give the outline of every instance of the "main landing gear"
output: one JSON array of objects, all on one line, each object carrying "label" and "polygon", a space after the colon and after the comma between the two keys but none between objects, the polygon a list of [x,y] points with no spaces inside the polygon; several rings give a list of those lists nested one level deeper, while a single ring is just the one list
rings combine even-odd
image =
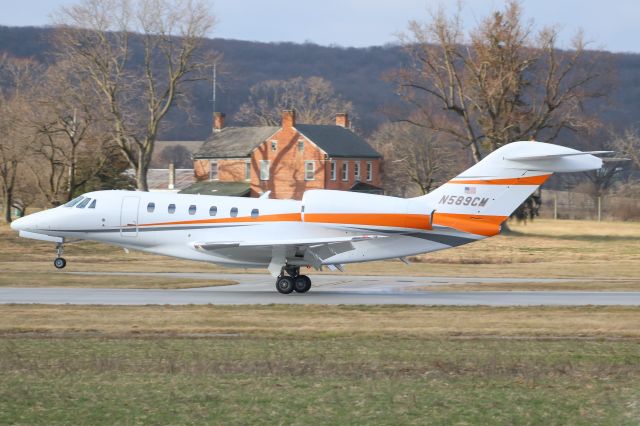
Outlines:
[{"label": "main landing gear", "polygon": [[61,257],[63,253],[63,244],[59,242],[56,246],[56,257],[54,261],[54,265],[57,269],[61,269],[65,268],[66,264],[66,260],[65,259]]},{"label": "main landing gear", "polygon": [[[300,267],[283,267],[276,281],[276,288],[279,293],[285,294],[289,294],[295,291],[298,293],[307,293],[311,287],[311,279],[305,275],[300,275]],[[289,275],[288,276],[284,274],[285,272]]]}]

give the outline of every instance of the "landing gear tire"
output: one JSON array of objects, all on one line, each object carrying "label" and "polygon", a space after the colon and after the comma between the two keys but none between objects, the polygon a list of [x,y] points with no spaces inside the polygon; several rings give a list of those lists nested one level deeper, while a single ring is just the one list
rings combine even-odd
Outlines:
[{"label": "landing gear tire", "polygon": [[64,258],[60,257],[59,257],[54,260],[54,265],[57,269],[61,269],[65,268],[66,264],[66,260]]},{"label": "landing gear tire", "polygon": [[276,288],[279,293],[285,294],[289,294],[294,291],[294,280],[292,277],[286,276],[282,276],[277,279],[276,284]]},{"label": "landing gear tire", "polygon": [[299,293],[304,293],[308,292],[311,287],[311,280],[308,276],[304,275],[300,275],[294,278],[294,290]]}]

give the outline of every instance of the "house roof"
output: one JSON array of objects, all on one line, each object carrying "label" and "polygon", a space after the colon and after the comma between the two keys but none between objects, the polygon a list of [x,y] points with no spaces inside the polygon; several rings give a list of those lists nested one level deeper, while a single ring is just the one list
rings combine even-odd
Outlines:
[{"label": "house roof", "polygon": [[250,190],[250,186],[249,182],[235,182],[213,181],[199,181],[186,188],[179,192],[182,194],[194,194],[244,197],[249,196]]},{"label": "house roof", "polygon": [[363,139],[351,131],[343,127],[334,125],[295,124],[295,128],[302,134],[317,145],[331,157],[348,157],[371,158],[378,158],[382,156],[377,152]]},{"label": "house roof", "polygon": [[264,127],[227,127],[213,133],[213,135],[203,143],[199,150],[194,155],[194,159],[203,158],[228,158],[249,157],[253,149],[268,138],[278,131],[279,127],[262,126]]},{"label": "house roof", "polygon": [[[228,127],[216,132],[208,139],[202,145],[194,155],[194,159],[207,158],[236,158],[249,157],[254,149],[278,131],[281,127],[267,126],[261,127]],[[341,126],[329,125],[295,124],[295,129],[315,144],[330,157],[367,158],[381,158],[380,154],[373,149],[366,141],[351,131]]]}]

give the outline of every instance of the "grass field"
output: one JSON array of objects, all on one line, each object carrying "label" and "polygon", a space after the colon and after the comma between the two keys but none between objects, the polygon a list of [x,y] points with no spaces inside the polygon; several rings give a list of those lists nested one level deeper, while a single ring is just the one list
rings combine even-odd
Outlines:
[{"label": "grass field", "polygon": [[2,306],[0,312],[0,423],[41,424],[382,424],[637,424],[640,420],[640,311],[636,308],[480,308],[271,306],[261,307],[154,306],[144,307]]}]

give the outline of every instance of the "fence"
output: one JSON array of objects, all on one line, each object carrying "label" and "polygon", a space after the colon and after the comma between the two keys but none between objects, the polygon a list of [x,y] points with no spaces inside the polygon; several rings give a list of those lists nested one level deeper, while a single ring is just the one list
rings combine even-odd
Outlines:
[{"label": "fence", "polygon": [[636,199],[628,197],[615,195],[604,196],[599,199],[595,199],[587,194],[567,191],[546,190],[542,190],[542,205],[540,209],[540,216],[546,218],[569,219],[614,220],[640,220],[640,199]]}]

